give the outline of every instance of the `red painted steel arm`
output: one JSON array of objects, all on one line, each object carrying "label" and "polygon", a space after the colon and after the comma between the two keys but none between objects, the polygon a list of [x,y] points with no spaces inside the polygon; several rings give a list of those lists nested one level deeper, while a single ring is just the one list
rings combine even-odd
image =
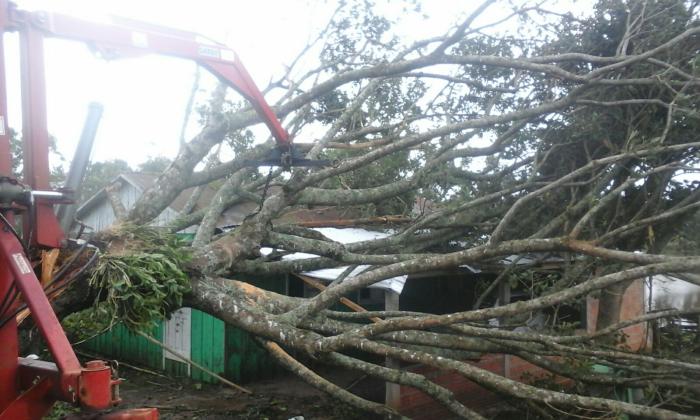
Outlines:
[{"label": "red painted steel arm", "polygon": [[0,90],[0,176],[11,176],[11,168],[12,166],[10,150],[10,135],[9,126],[7,118],[7,110],[6,83],[4,59],[4,44],[1,35],[7,21],[7,15],[8,11],[4,4],[0,3]]},{"label": "red painted steel arm", "polygon": [[9,230],[0,228],[0,260],[2,264],[8,267],[16,285],[30,309],[35,322],[46,342],[58,368],[61,373],[60,391],[67,401],[77,401],[79,389],[79,377],[81,373],[81,366],[47,298],[41,285],[35,275],[30,263],[26,258],[22,246]]},{"label": "red painted steel arm", "polygon": [[125,19],[115,19],[113,24],[96,23],[61,15],[42,12],[36,12],[27,14],[18,14],[17,20],[27,22],[48,36],[52,36],[85,42],[99,51],[109,56],[138,55],[152,53],[190,59],[195,61],[210,71],[222,81],[237,91],[249,101],[280,145],[287,145],[291,142],[289,136],[255,84],[234,51],[221,44],[208,41],[203,37],[191,32],[176,30]]}]

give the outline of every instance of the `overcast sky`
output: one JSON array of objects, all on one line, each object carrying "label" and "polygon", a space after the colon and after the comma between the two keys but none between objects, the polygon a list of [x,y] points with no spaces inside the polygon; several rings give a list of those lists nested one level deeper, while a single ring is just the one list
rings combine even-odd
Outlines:
[{"label": "overcast sky", "polygon": [[[49,132],[57,138],[59,150],[67,159],[71,157],[80,134],[88,103],[93,100],[102,103],[105,109],[92,157],[93,161],[121,159],[135,165],[155,156],[173,157],[177,151],[180,126],[194,77],[195,65],[185,60],[152,56],[105,61],[95,57],[82,43],[60,40],[48,40],[46,44],[46,58]],[[22,9],[51,11],[91,20],[106,20],[110,14],[195,32],[224,43],[236,51],[261,89],[272,77],[281,75],[284,67],[319,29],[324,26],[336,5],[336,1],[292,0],[222,1],[208,0],[188,1],[170,0],[16,0]],[[432,0],[423,2],[423,11],[428,17],[404,16],[398,7],[395,12],[400,18],[399,34],[416,39],[444,33],[452,24],[471,10],[478,2],[467,0]],[[5,35],[6,61],[8,68],[9,123],[17,130],[21,127],[19,103],[19,65],[16,35]],[[399,3],[379,0],[388,11]],[[204,88],[213,86],[213,78],[207,76],[203,81]],[[570,1],[556,4],[561,11],[570,8]],[[197,124],[190,124],[189,134],[197,133]],[[204,92],[198,96],[200,101],[207,99]],[[575,8],[579,10],[584,2],[576,2]]]}]

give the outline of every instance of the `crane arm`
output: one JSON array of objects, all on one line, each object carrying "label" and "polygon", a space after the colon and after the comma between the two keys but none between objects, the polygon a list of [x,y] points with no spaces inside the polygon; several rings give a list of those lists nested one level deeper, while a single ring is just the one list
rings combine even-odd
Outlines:
[{"label": "crane arm", "polygon": [[[82,367],[66,337],[28,258],[25,254],[25,244],[32,248],[60,248],[65,246],[64,234],[54,214],[54,205],[65,201],[62,192],[51,191],[49,165],[49,142],[47,119],[43,41],[45,37],[56,37],[85,42],[108,57],[140,55],[154,53],[194,60],[247,99],[270,130],[278,145],[276,160],[270,164],[290,167],[295,157],[290,138],[235,53],[224,45],[206,40],[197,34],[121,19],[108,24],[95,23],[57,14],[22,11],[6,0],[0,0],[0,217],[0,296],[5,296],[12,306],[18,292],[26,303],[56,363],[18,358],[17,320],[14,313],[3,308],[0,312],[0,380],[0,420],[20,418],[38,419],[49,410],[54,400],[59,399],[94,409],[108,408],[118,402],[118,379],[104,361],[91,361]],[[22,89],[22,129],[24,182],[29,188],[12,178],[7,109],[3,32],[19,31],[20,42]],[[22,237],[16,232],[12,221],[16,210],[23,210]],[[157,418],[157,411],[148,410],[149,418]],[[319,165],[299,158],[299,164]],[[119,418],[135,418],[126,413]]]},{"label": "crane arm", "polygon": [[261,93],[235,52],[222,44],[211,41],[202,36],[192,32],[177,30],[121,18],[114,18],[112,23],[97,23],[59,14],[40,11],[30,12],[18,10],[8,3],[9,9],[4,15],[5,21],[0,21],[1,30],[20,30],[24,28],[41,32],[45,36],[49,36],[85,42],[91,47],[108,57],[130,56],[148,54],[159,54],[193,60],[208,70],[247,99],[269,129],[279,145],[289,145],[290,137]]},{"label": "crane arm", "polygon": [[[18,9],[14,4],[6,0],[0,0],[0,33],[15,31],[20,33],[21,72],[22,81],[24,182],[34,190],[50,190],[49,155],[49,138],[47,124],[44,53],[43,38],[54,37],[84,42],[107,58],[138,56],[148,54],[157,54],[193,60],[212,73],[247,99],[275,138],[278,147],[272,152],[274,156],[265,163],[288,168],[292,166],[319,166],[325,162],[307,160],[294,151],[290,137],[269,105],[234,51],[222,44],[211,41],[195,33],[158,26],[121,18],[114,18],[111,23],[97,23],[59,14],[40,11],[31,12]],[[36,228],[32,231],[25,231],[31,243],[47,247],[59,247],[64,235],[53,212],[53,204],[45,199],[39,199],[36,203],[32,223],[26,224]],[[4,57],[0,56],[0,176],[10,176],[9,140],[4,73]],[[0,54],[4,53],[0,38]]]}]

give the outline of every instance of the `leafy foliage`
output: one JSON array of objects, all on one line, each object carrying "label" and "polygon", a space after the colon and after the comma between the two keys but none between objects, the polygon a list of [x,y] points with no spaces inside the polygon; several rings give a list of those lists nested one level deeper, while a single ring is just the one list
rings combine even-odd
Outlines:
[{"label": "leafy foliage", "polygon": [[115,320],[111,319],[107,310],[98,307],[102,304],[98,303],[96,305],[81,311],[72,313],[61,320],[62,326],[73,343],[84,341],[100,334],[112,327]]},{"label": "leafy foliage", "polygon": [[176,237],[156,228],[123,224],[113,233],[129,244],[129,251],[104,256],[93,271],[89,283],[99,291],[95,308],[98,314],[107,314],[111,320],[120,320],[129,328],[135,330],[143,330],[152,326],[157,321],[166,318],[171,311],[182,306],[182,296],[189,291],[189,279],[182,267],[189,258],[189,254]]},{"label": "leafy foliage", "polygon": [[79,413],[80,409],[72,404],[66,402],[58,401],[52,408],[50,412],[44,418],[48,420],[56,420],[65,419],[67,416],[71,416]]}]

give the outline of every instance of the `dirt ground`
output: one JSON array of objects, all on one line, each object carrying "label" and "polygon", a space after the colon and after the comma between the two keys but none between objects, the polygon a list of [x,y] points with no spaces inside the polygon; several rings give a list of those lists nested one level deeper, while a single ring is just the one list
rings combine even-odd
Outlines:
[{"label": "dirt ground", "polygon": [[[120,387],[122,402],[118,408],[154,407],[159,409],[161,419],[170,420],[201,419],[235,419],[302,420],[316,419],[320,420],[341,419],[372,419],[372,416],[334,400],[290,374],[280,374],[275,379],[258,381],[244,385],[254,394],[248,395],[225,386],[196,383],[186,379],[175,379],[142,373],[123,368],[119,375],[125,380]],[[58,404],[49,419],[88,419],[94,416],[75,413],[72,407]],[[352,386],[357,393],[357,387],[367,389],[367,384],[362,384],[364,379],[344,374],[334,374],[333,382],[344,387]]]}]

